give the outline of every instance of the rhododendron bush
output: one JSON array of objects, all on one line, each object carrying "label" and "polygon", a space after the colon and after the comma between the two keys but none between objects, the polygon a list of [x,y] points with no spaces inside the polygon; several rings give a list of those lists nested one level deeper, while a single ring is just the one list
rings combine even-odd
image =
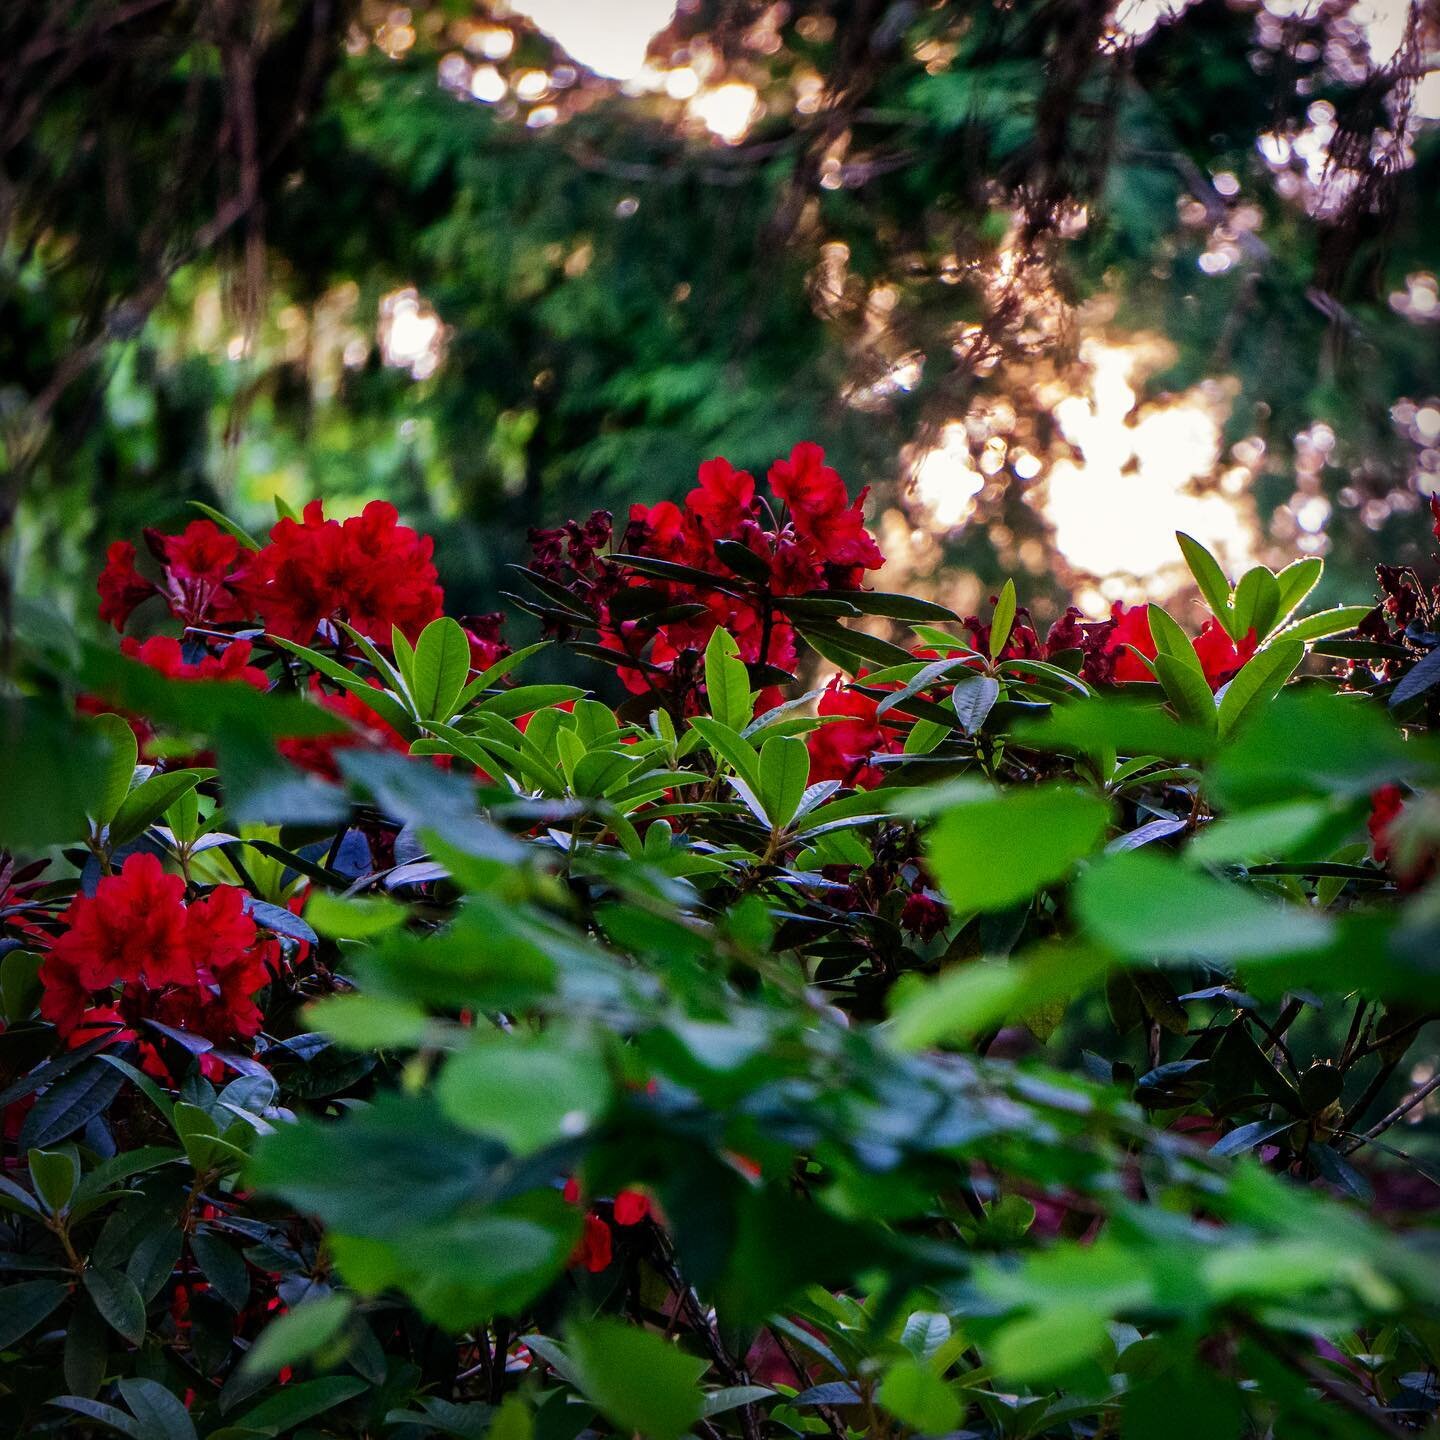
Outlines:
[{"label": "rhododendron bush", "polygon": [[1436,576],[1381,568],[1379,600],[1313,611],[1319,559],[1233,577],[1183,535],[1197,600],[1035,624],[1009,584],[975,617],[890,590],[860,495],[804,443],[759,478],[709,459],[688,498],[537,531],[504,616],[449,616],[428,541],[381,501],[342,521],[315,503],[254,538],[218,513],[110,550],[97,587],[108,643],[22,609],[6,712],[0,867],[0,1406],[8,1433],[226,1440],[273,1436],[576,1440],[581,1435],[701,1436],[1335,1436],[1418,1431],[1433,1422],[1440,1327],[1439,1175],[1424,1126],[1440,997],[1440,758],[1430,734],[1440,701]]}]

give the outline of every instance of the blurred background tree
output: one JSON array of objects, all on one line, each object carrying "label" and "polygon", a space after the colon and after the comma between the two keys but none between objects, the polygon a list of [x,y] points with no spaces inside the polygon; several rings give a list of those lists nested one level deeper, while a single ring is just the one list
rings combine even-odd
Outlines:
[{"label": "blurred background tree", "polygon": [[434,534],[455,610],[491,606],[530,526],[683,492],[711,453],[760,469],[802,437],[820,440],[853,487],[868,483],[893,587],[912,583],[968,609],[1009,572],[1043,620],[1073,595],[1087,610],[1184,586],[1170,530],[1196,532],[1231,566],[1326,553],[1328,594],[1364,595],[1375,559],[1416,559],[1429,534],[1415,513],[1440,481],[1440,12],[1420,0],[977,0],[683,0],[416,0],[11,0],[0,12],[0,518],[10,585],[89,613],[91,576],[107,539],[184,520],[189,499],[223,506],[259,528],[285,503],[323,495],[336,514],[381,494]]}]

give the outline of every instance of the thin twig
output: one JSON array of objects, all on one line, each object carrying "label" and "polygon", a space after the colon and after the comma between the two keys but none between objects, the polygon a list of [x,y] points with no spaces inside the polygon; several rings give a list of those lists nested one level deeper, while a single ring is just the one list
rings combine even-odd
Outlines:
[{"label": "thin twig", "polygon": [[1420,1086],[1389,1113],[1347,1147],[1344,1153],[1352,1153],[1366,1143],[1376,1138],[1402,1119],[1412,1110],[1422,1103],[1440,1087],[1440,1073]]}]

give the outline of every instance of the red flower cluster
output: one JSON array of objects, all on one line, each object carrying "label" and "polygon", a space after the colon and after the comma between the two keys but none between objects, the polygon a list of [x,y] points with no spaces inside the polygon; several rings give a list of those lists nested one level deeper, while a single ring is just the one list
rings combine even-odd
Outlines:
[{"label": "red flower cluster", "polygon": [[269,631],[288,639],[308,644],[320,623],[342,619],[366,635],[387,643],[394,625],[413,640],[428,622],[442,614],[443,595],[432,558],[433,540],[399,524],[395,507],[384,501],[370,501],[360,516],[341,522],[324,519],[320,500],[306,505],[300,522],[282,518],[270,532],[270,543],[251,557],[242,581],[243,592]]},{"label": "red flower cluster", "polygon": [[[254,997],[269,981],[279,953],[278,942],[259,940],[255,923],[244,908],[244,891],[219,885],[202,899],[186,904],[184,881],[165,872],[156,856],[144,853],[130,856],[119,873],[100,880],[93,897],[77,896],[61,920],[65,927],[41,965],[42,1014],[72,1046],[111,1031],[119,1038],[139,1038],[144,1069],[163,1076],[164,1067],[143,1023],[148,1020],[217,1043],[256,1035],[262,1018]],[[202,1055],[202,1068],[218,1075],[219,1062]]]},{"label": "red flower cluster", "polygon": [[[1092,683],[1104,683],[1113,679],[1113,650],[1109,642],[1117,620],[1086,622],[1079,608],[1071,606],[1051,625],[1042,641],[1026,607],[1017,608],[1014,622],[998,659],[1027,659],[1051,661],[1077,651],[1081,658],[1079,676]],[[971,634],[974,648],[988,654],[991,625],[972,615],[963,622]],[[998,597],[991,596],[992,606]]]},{"label": "red flower cluster", "polygon": [[1371,795],[1371,812],[1367,822],[1372,854],[1377,864],[1387,867],[1395,874],[1402,890],[1412,890],[1430,880],[1435,873],[1440,856],[1427,852],[1428,847],[1413,834],[1405,836],[1399,826],[1406,809],[1406,794],[1400,785],[1386,783]]},{"label": "red flower cluster", "polygon": [[[1142,682],[1154,678],[1133,650],[1152,658],[1157,654],[1146,606],[1128,607],[1117,601],[1108,620],[1088,623],[1079,609],[1070,606],[1041,639],[1025,609],[1020,609],[998,660],[1029,659],[1052,661],[1079,654],[1078,675],[1093,684]],[[835,676],[822,695],[817,712],[821,717],[842,716],[807,735],[812,781],[835,780],[862,790],[875,787],[883,778],[881,768],[873,763],[875,756],[902,753],[904,735],[895,727],[902,719],[883,724],[878,713],[879,701]],[[1253,629],[1237,647],[1216,619],[1207,620],[1193,643],[1210,688],[1218,689],[1255,653],[1256,639]],[[991,626],[973,615],[964,621],[977,651],[988,652]],[[915,650],[916,660],[938,659],[934,650]]]},{"label": "red flower cluster", "polygon": [[[592,1207],[586,1213],[581,1237],[569,1262],[573,1266],[582,1266],[592,1273],[598,1273],[609,1267],[613,1260],[613,1234],[610,1224]],[[611,1214],[615,1224],[624,1227],[637,1226],[651,1214],[650,1198],[642,1192],[623,1188],[614,1198]],[[577,1205],[581,1202],[581,1193],[578,1181],[572,1177],[565,1182],[562,1195],[568,1204]]]},{"label": "red flower cluster", "polygon": [[820,717],[840,716],[845,718],[830,720],[805,736],[810,758],[810,783],[832,780],[860,789],[875,788],[883,779],[883,771],[872,762],[877,755],[901,753],[904,738],[894,730],[883,727],[878,716],[879,700],[844,682],[843,677],[835,675],[825,689],[816,708]]},{"label": "red flower cluster", "polygon": [[98,584],[101,617],[122,631],[135,607],[154,594],[164,595],[173,616],[188,626],[236,624],[257,619],[271,632],[306,644],[321,624],[342,619],[381,643],[387,643],[394,625],[412,639],[441,612],[443,597],[432,558],[433,541],[398,523],[396,508],[382,500],[368,503],[361,515],[342,522],[324,519],[321,501],[306,505],[301,521],[282,519],[271,530],[268,544],[255,552],[243,551],[238,540],[207,520],[192,521],[179,536],[146,531],[146,542],[161,567],[161,582],[150,582],[135,569],[135,547],[121,540],[111,545]]},{"label": "red flower cluster", "polygon": [[[352,729],[343,734],[285,738],[277,742],[278,751],[292,763],[329,781],[338,782],[341,777],[335,757],[336,751],[364,745],[408,754],[409,744],[398,732],[350,690],[335,694],[323,690],[319,676],[311,676],[309,688],[312,696],[320,705],[351,723]],[[380,689],[379,682],[372,677],[369,684]]]},{"label": "red flower cluster", "polygon": [[[1148,608],[1144,606],[1128,607],[1117,601],[1111,610],[1115,624],[1106,645],[1106,652],[1113,656],[1112,679],[1118,683],[1147,681],[1153,679],[1151,672],[1127,646],[1153,660],[1158,650],[1151,634]],[[1203,624],[1199,636],[1192,642],[1210,688],[1216,691],[1233,676],[1255,652],[1257,640],[1253,629],[1236,645],[1217,619],[1212,617]]]},{"label": "red flower cluster", "polygon": [[[769,595],[794,596],[818,590],[858,588],[865,573],[885,563],[862,518],[865,490],[854,500],[818,445],[806,442],[770,467],[767,482],[781,512],[758,494],[754,477],[720,457],[704,462],[683,507],[669,501],[632,507],[620,552],[676,563],[715,578],[713,584],[656,578],[624,569],[600,554],[612,539],[610,517],[599,511],[585,524],[531,533],[537,573],[575,597],[578,612],[595,616],[601,645],[641,662],[618,670],[625,685],[637,695],[665,684],[693,699],[701,680],[699,658],[715,629],[722,626],[736,639],[742,659],[790,669],[797,655],[791,623],[769,603]],[[720,557],[718,543],[735,542],[751,554],[757,574],[742,574]],[[563,614],[546,617],[553,629],[565,629]]]},{"label": "red flower cluster", "polygon": [[195,662],[186,661],[181,643],[173,637],[157,636],[141,642],[126,636],[121,643],[122,654],[139,661],[169,679],[241,681],[261,690],[268,689],[269,680],[262,670],[248,663],[252,653],[250,641],[234,640],[217,653],[205,652]]}]

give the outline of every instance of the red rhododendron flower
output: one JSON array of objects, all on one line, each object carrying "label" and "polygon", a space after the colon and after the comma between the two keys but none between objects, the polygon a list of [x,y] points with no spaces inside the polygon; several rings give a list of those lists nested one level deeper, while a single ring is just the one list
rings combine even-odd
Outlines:
[{"label": "red rhododendron flower", "polygon": [[115,983],[141,982],[152,987],[193,981],[193,968],[187,956],[186,914],[183,903],[184,880],[165,872],[155,854],[143,853],[129,856],[119,874],[102,878],[93,897],[76,896],[64,918],[67,929],[54,943],[46,964],[70,967],[86,989],[94,991]]},{"label": "red rhododendron flower", "polygon": [[[285,738],[276,743],[279,752],[297,766],[333,782],[340,780],[340,773],[335,757],[337,751],[364,745],[408,753],[409,742],[353,692],[345,691],[337,695],[324,690],[319,676],[311,676],[310,694],[326,709],[351,723],[351,730],[339,734]],[[382,688],[373,676],[369,683],[376,689]]]},{"label": "red rhododendron flower", "polygon": [[631,1226],[641,1223],[650,1213],[650,1202],[648,1196],[642,1192],[630,1189],[622,1189],[615,1197],[613,1208],[615,1223],[622,1226]]},{"label": "red rhododendron flower", "polygon": [[136,549],[129,541],[117,540],[108,546],[106,563],[96,583],[101,602],[98,615],[102,621],[111,624],[118,631],[122,631],[134,609],[152,595],[158,593],[157,586],[140,575],[134,566]]},{"label": "red rhododendron flower", "polygon": [[1200,633],[1193,643],[1211,690],[1217,689],[1234,675],[1254,653],[1256,648],[1256,635],[1253,627],[1237,646],[1218,620],[1212,618],[1204,623]]},{"label": "red rhododendron flower", "polygon": [[748,472],[735,470],[728,460],[719,457],[703,462],[698,471],[699,486],[687,496],[687,508],[704,522],[713,537],[727,536],[752,515],[755,498],[755,480]]},{"label": "red rhododendron flower", "polygon": [[[1106,644],[1106,652],[1114,655],[1113,680],[1118,683],[1150,680],[1154,678],[1135,653],[1122,647],[1131,646],[1142,655],[1153,660],[1158,652],[1151,633],[1148,606],[1128,607],[1117,601],[1112,608],[1112,618],[1115,623]],[[1257,644],[1255,632],[1251,629],[1237,647],[1217,619],[1211,618],[1204,623],[1200,635],[1193,643],[1210,689],[1218,689],[1253,655]]]},{"label": "red rhododendron flower", "polygon": [[1153,660],[1158,652],[1151,633],[1147,606],[1129,607],[1117,600],[1112,607],[1112,618],[1115,622],[1107,648],[1115,657],[1113,678],[1116,683],[1152,681],[1154,676],[1128,647]]},{"label": "red rhododendron flower", "polygon": [[241,554],[240,542],[208,519],[194,520],[177,536],[146,530],[147,542],[165,570],[164,589],[173,615],[188,625],[207,623],[234,623],[248,618],[247,609],[232,586]]},{"label": "red rhododendron flower", "polygon": [[908,896],[898,920],[902,928],[924,940],[928,941],[945,928],[949,918],[948,910],[943,903],[929,893],[917,891]]},{"label": "red rhododendron flower", "polygon": [[571,1258],[571,1265],[582,1265],[592,1273],[597,1273],[607,1268],[613,1261],[613,1238],[609,1225],[597,1214],[590,1212],[585,1216],[582,1236]]},{"label": "red rhododendron flower", "polygon": [[321,622],[343,619],[371,638],[387,643],[394,625],[412,639],[442,611],[443,596],[432,559],[433,541],[398,523],[396,508],[384,501],[371,501],[360,515],[341,522],[324,519],[321,501],[307,504],[300,522],[282,518],[271,531],[269,544],[251,557],[240,579],[241,589],[270,632],[302,643],[310,641]]},{"label": "red rhododendron flower", "polygon": [[789,506],[796,530],[812,547],[819,560],[836,566],[875,569],[884,564],[884,558],[864,525],[862,510],[868,488],[862,491],[852,506],[839,473],[824,464],[824,450],[812,442],[802,442],[794,447],[789,458],[774,463],[767,476],[773,492]]},{"label": "red rhododendron flower", "polygon": [[160,537],[164,564],[183,580],[220,585],[226,582],[239,556],[241,546],[235,536],[224,531],[208,519],[199,519],[189,523],[179,535]]},{"label": "red rhododendron flower", "polygon": [[501,633],[505,616],[500,612],[491,612],[483,615],[466,617],[463,623],[471,654],[471,669],[484,672],[510,653],[512,648],[503,640]]},{"label": "red rhododendron flower", "polygon": [[1400,786],[1395,784],[1385,784],[1371,795],[1371,812],[1367,822],[1373,856],[1377,863],[1383,865],[1389,862],[1392,849],[1390,827],[1404,809],[1404,793]]},{"label": "red rhododendron flower", "polygon": [[[549,633],[564,634],[592,617],[602,647],[645,663],[617,666],[620,679],[633,694],[661,693],[686,713],[698,713],[704,680],[702,654],[717,627],[735,637],[742,660],[790,670],[796,659],[796,637],[787,616],[767,604],[751,573],[740,576],[717,555],[717,541],[733,541],[754,555],[769,572],[768,594],[783,596],[858,586],[865,571],[884,562],[862,519],[863,494],[852,504],[844,484],[815,444],[802,444],[770,470],[770,483],[777,497],[789,506],[790,520],[778,529],[765,529],[754,478],[719,456],[704,463],[683,506],[667,501],[630,507],[629,522],[615,552],[673,562],[715,577],[715,584],[643,574],[626,568],[601,553],[610,538],[610,516],[597,511],[586,524],[530,532],[536,571],[574,597],[575,626],[556,611],[544,619]],[[773,703],[773,695],[764,694],[761,706]],[[674,615],[682,606],[696,613]]]},{"label": "red rhododendron flower", "polygon": [[[1113,619],[1096,622],[1085,621],[1082,611],[1071,605],[1051,626],[1042,642],[1026,607],[1018,607],[1008,638],[997,659],[1024,659],[1055,660],[1074,650],[1080,652],[1079,676],[1093,683],[1111,682],[1117,658],[1110,640],[1118,623]],[[991,624],[971,615],[963,622],[972,635],[974,649],[988,653]],[[992,606],[999,598],[991,596]]]},{"label": "red rhododendron flower", "polygon": [[805,736],[811,762],[810,779],[812,783],[832,779],[857,788],[873,788],[883,777],[881,769],[870,762],[876,753],[897,753],[903,742],[886,732],[877,719],[878,701],[847,684],[837,674],[826,687],[817,707],[818,715],[847,717],[823,725]]},{"label": "red rhododendron flower", "polygon": [[[267,984],[280,947],[273,941],[261,941],[240,889],[222,885],[187,907],[181,878],[165,873],[156,855],[145,853],[130,856],[119,873],[101,879],[93,896],[77,896],[61,920],[64,927],[40,967],[42,1014],[72,1046],[102,1034],[141,1040],[142,1064],[152,1073],[163,1073],[163,1065],[143,1026],[148,1019],[217,1043],[255,1035],[262,1019],[254,996]],[[218,1075],[219,1062],[202,1056],[202,1068]]]},{"label": "red rhododendron flower", "polygon": [[156,636],[141,643],[128,636],[121,644],[122,653],[144,664],[170,679],[241,681],[261,690],[268,689],[269,682],[264,672],[248,663],[252,652],[250,641],[240,640],[232,641],[218,654],[205,653],[197,662],[186,662],[180,642],[172,637]]}]

